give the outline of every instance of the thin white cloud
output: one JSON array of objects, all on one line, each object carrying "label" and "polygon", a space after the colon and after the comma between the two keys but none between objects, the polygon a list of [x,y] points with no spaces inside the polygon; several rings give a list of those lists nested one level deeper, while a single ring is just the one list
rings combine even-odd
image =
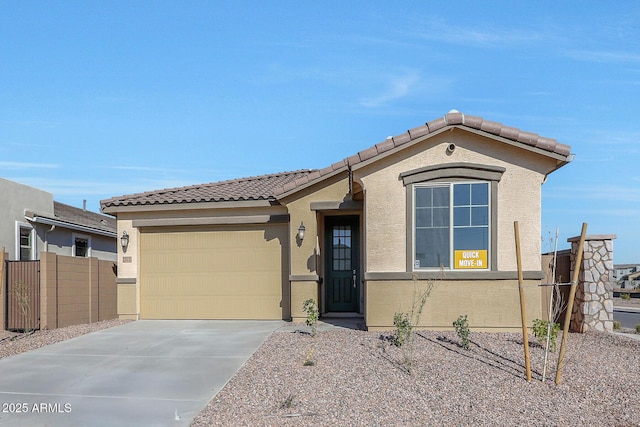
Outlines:
[{"label": "thin white cloud", "polygon": [[[597,209],[583,208],[581,207],[579,211],[579,215],[598,215],[606,217],[628,217],[637,218],[640,214],[640,209],[632,209],[623,207],[619,208],[603,209]],[[557,214],[561,214],[575,216],[576,214],[576,210],[571,208],[551,208],[547,209],[543,209],[543,215],[552,213]]]},{"label": "thin white cloud", "polygon": [[592,200],[595,204],[600,204],[604,202],[615,202],[620,203],[620,206],[628,206],[635,203],[640,202],[640,190],[635,186],[609,185],[593,185],[586,183],[583,185],[554,187],[545,191],[543,197],[548,198],[570,200]]},{"label": "thin white cloud", "polygon": [[379,95],[363,99],[360,101],[360,105],[369,108],[373,108],[382,106],[394,101],[405,97],[413,93],[414,89],[418,86],[421,80],[419,73],[415,71],[411,71],[403,75],[391,78],[385,90]]},{"label": "thin white cloud", "polygon": [[522,46],[523,43],[529,43],[536,42],[549,38],[553,35],[542,32],[532,30],[512,29],[506,29],[486,26],[486,27],[477,26],[472,28],[459,26],[438,18],[432,18],[423,23],[419,23],[413,28],[424,28],[414,33],[413,34],[423,39],[465,46],[495,47]]},{"label": "thin white cloud", "polygon": [[628,52],[604,51],[576,50],[570,50],[565,52],[566,57],[573,59],[586,62],[609,63],[640,63],[640,54]]},{"label": "thin white cloud", "polygon": [[31,169],[35,168],[40,169],[54,169],[60,166],[56,164],[46,163],[38,163],[22,162],[0,161],[0,169],[9,169],[13,170],[26,169]]},{"label": "thin white cloud", "polygon": [[40,143],[30,143],[22,142],[8,141],[0,143],[0,149],[5,150],[11,150],[29,148],[46,148],[50,147],[49,145]]},{"label": "thin white cloud", "polygon": [[24,184],[47,191],[53,194],[55,199],[62,197],[77,196],[81,198],[97,197],[104,198],[156,190],[159,189],[180,187],[193,184],[184,180],[174,179],[137,179],[133,181],[120,182],[111,180],[109,181],[89,181],[65,179],[55,179],[27,177],[18,177],[10,179]]},{"label": "thin white cloud", "polygon": [[187,170],[180,170],[163,168],[159,167],[139,166],[112,166],[108,169],[123,170],[129,171],[152,172],[160,172],[164,173],[169,172],[184,172]]}]

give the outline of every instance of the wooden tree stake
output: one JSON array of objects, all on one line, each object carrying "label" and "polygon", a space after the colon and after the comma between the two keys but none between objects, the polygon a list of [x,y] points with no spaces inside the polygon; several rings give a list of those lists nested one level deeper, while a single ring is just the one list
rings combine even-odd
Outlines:
[{"label": "wooden tree stake", "polygon": [[585,238],[586,239],[587,223],[583,223],[582,228],[581,235],[575,261],[567,309],[564,323],[562,340],[557,365],[555,380],[556,385],[560,384],[562,372],[564,357],[572,312],[582,261]]},{"label": "wooden tree stake", "polygon": [[514,224],[516,251],[518,274],[518,279],[520,302],[522,326],[526,372],[528,382],[531,382],[531,372],[528,339],[528,334],[526,320],[526,306],[523,285],[523,272],[522,267],[518,221],[515,221]]}]

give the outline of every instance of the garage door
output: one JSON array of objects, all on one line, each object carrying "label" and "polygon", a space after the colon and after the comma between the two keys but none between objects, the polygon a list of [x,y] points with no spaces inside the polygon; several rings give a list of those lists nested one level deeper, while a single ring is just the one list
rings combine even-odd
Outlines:
[{"label": "garage door", "polygon": [[287,259],[287,228],[285,224],[253,226],[231,226],[211,228],[190,227],[142,229],[140,245],[140,316],[144,319],[283,319],[282,287],[289,269],[282,261]]}]

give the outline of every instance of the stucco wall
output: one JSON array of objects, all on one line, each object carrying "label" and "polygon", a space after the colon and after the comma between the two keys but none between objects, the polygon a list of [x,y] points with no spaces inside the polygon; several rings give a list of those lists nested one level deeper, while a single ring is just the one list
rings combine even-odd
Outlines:
[{"label": "stucco wall", "polygon": [[[28,224],[24,214],[26,210],[32,211],[53,216],[53,195],[45,191],[0,178],[0,194],[2,194],[2,203],[0,203],[0,247],[4,246],[6,251],[9,255],[9,259],[14,260],[18,259],[16,251],[16,221],[23,223]],[[42,241],[38,239],[34,239],[35,243],[34,252],[34,258],[42,249]]]},{"label": "stucco wall", "polygon": [[[290,237],[291,259],[291,275],[299,275],[318,274],[319,269],[316,265],[317,261],[314,250],[316,246],[316,237],[319,236],[321,246],[323,236],[318,234],[322,230],[318,230],[318,214],[310,208],[312,202],[343,201],[348,197],[349,187],[347,173],[345,172],[339,176],[330,179],[328,183],[323,183],[324,187],[316,186],[297,194],[289,200],[286,199],[282,201],[286,206],[290,215]],[[305,238],[301,243],[296,240],[298,229],[303,221],[305,226]]]},{"label": "stucco wall", "polygon": [[317,282],[311,281],[291,281],[291,317],[293,322],[302,322],[306,319],[307,315],[303,310],[304,301],[311,298],[318,302],[319,299]]},{"label": "stucco wall", "polygon": [[[435,280],[433,290],[424,307],[418,326],[435,330],[453,330],[452,323],[461,315],[467,314],[470,328],[475,331],[518,331],[521,327],[521,319],[518,280],[477,281],[463,281]],[[414,282],[409,280],[402,281],[368,281],[366,285],[367,312],[366,323],[370,330],[388,330],[393,328],[393,317],[395,312],[409,312],[413,303]],[[526,302],[527,324],[531,328],[533,319],[542,318],[542,301],[538,281],[525,281],[524,286]],[[419,281],[415,283],[418,294],[424,291],[429,282]]]},{"label": "stucco wall", "polygon": [[[370,272],[392,272],[407,271],[407,260],[406,188],[400,178],[401,173],[427,166],[451,163],[473,163],[507,168],[498,185],[497,226],[497,253],[490,255],[497,257],[498,271],[515,271],[516,266],[513,222],[518,219],[520,226],[520,235],[524,270],[540,271],[541,186],[546,172],[555,165],[555,160],[475,134],[455,129],[436,136],[429,140],[391,155],[374,163],[355,170],[354,177],[362,183],[365,193],[366,269]],[[456,144],[455,152],[448,154],[446,147],[451,143]]]},{"label": "stucco wall", "polygon": [[35,227],[40,242],[42,242],[42,251],[46,251],[66,256],[72,256],[72,248],[74,236],[90,236],[91,242],[91,251],[90,256],[95,257],[99,259],[113,261],[117,261],[117,245],[119,245],[119,239],[83,232],[77,232],[57,226],[53,231],[49,231],[52,226],[39,224]]}]

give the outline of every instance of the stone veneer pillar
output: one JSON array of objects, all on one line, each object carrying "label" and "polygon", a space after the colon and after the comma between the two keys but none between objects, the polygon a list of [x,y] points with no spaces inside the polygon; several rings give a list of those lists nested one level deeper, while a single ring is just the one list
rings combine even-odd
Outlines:
[{"label": "stone veneer pillar", "polygon": [[[617,235],[592,235],[585,238],[583,258],[580,270],[578,284],[571,319],[570,328],[571,332],[586,332],[592,330],[613,332],[613,240]],[[575,259],[580,239],[580,236],[567,239],[571,244],[571,278],[575,267]]]}]

